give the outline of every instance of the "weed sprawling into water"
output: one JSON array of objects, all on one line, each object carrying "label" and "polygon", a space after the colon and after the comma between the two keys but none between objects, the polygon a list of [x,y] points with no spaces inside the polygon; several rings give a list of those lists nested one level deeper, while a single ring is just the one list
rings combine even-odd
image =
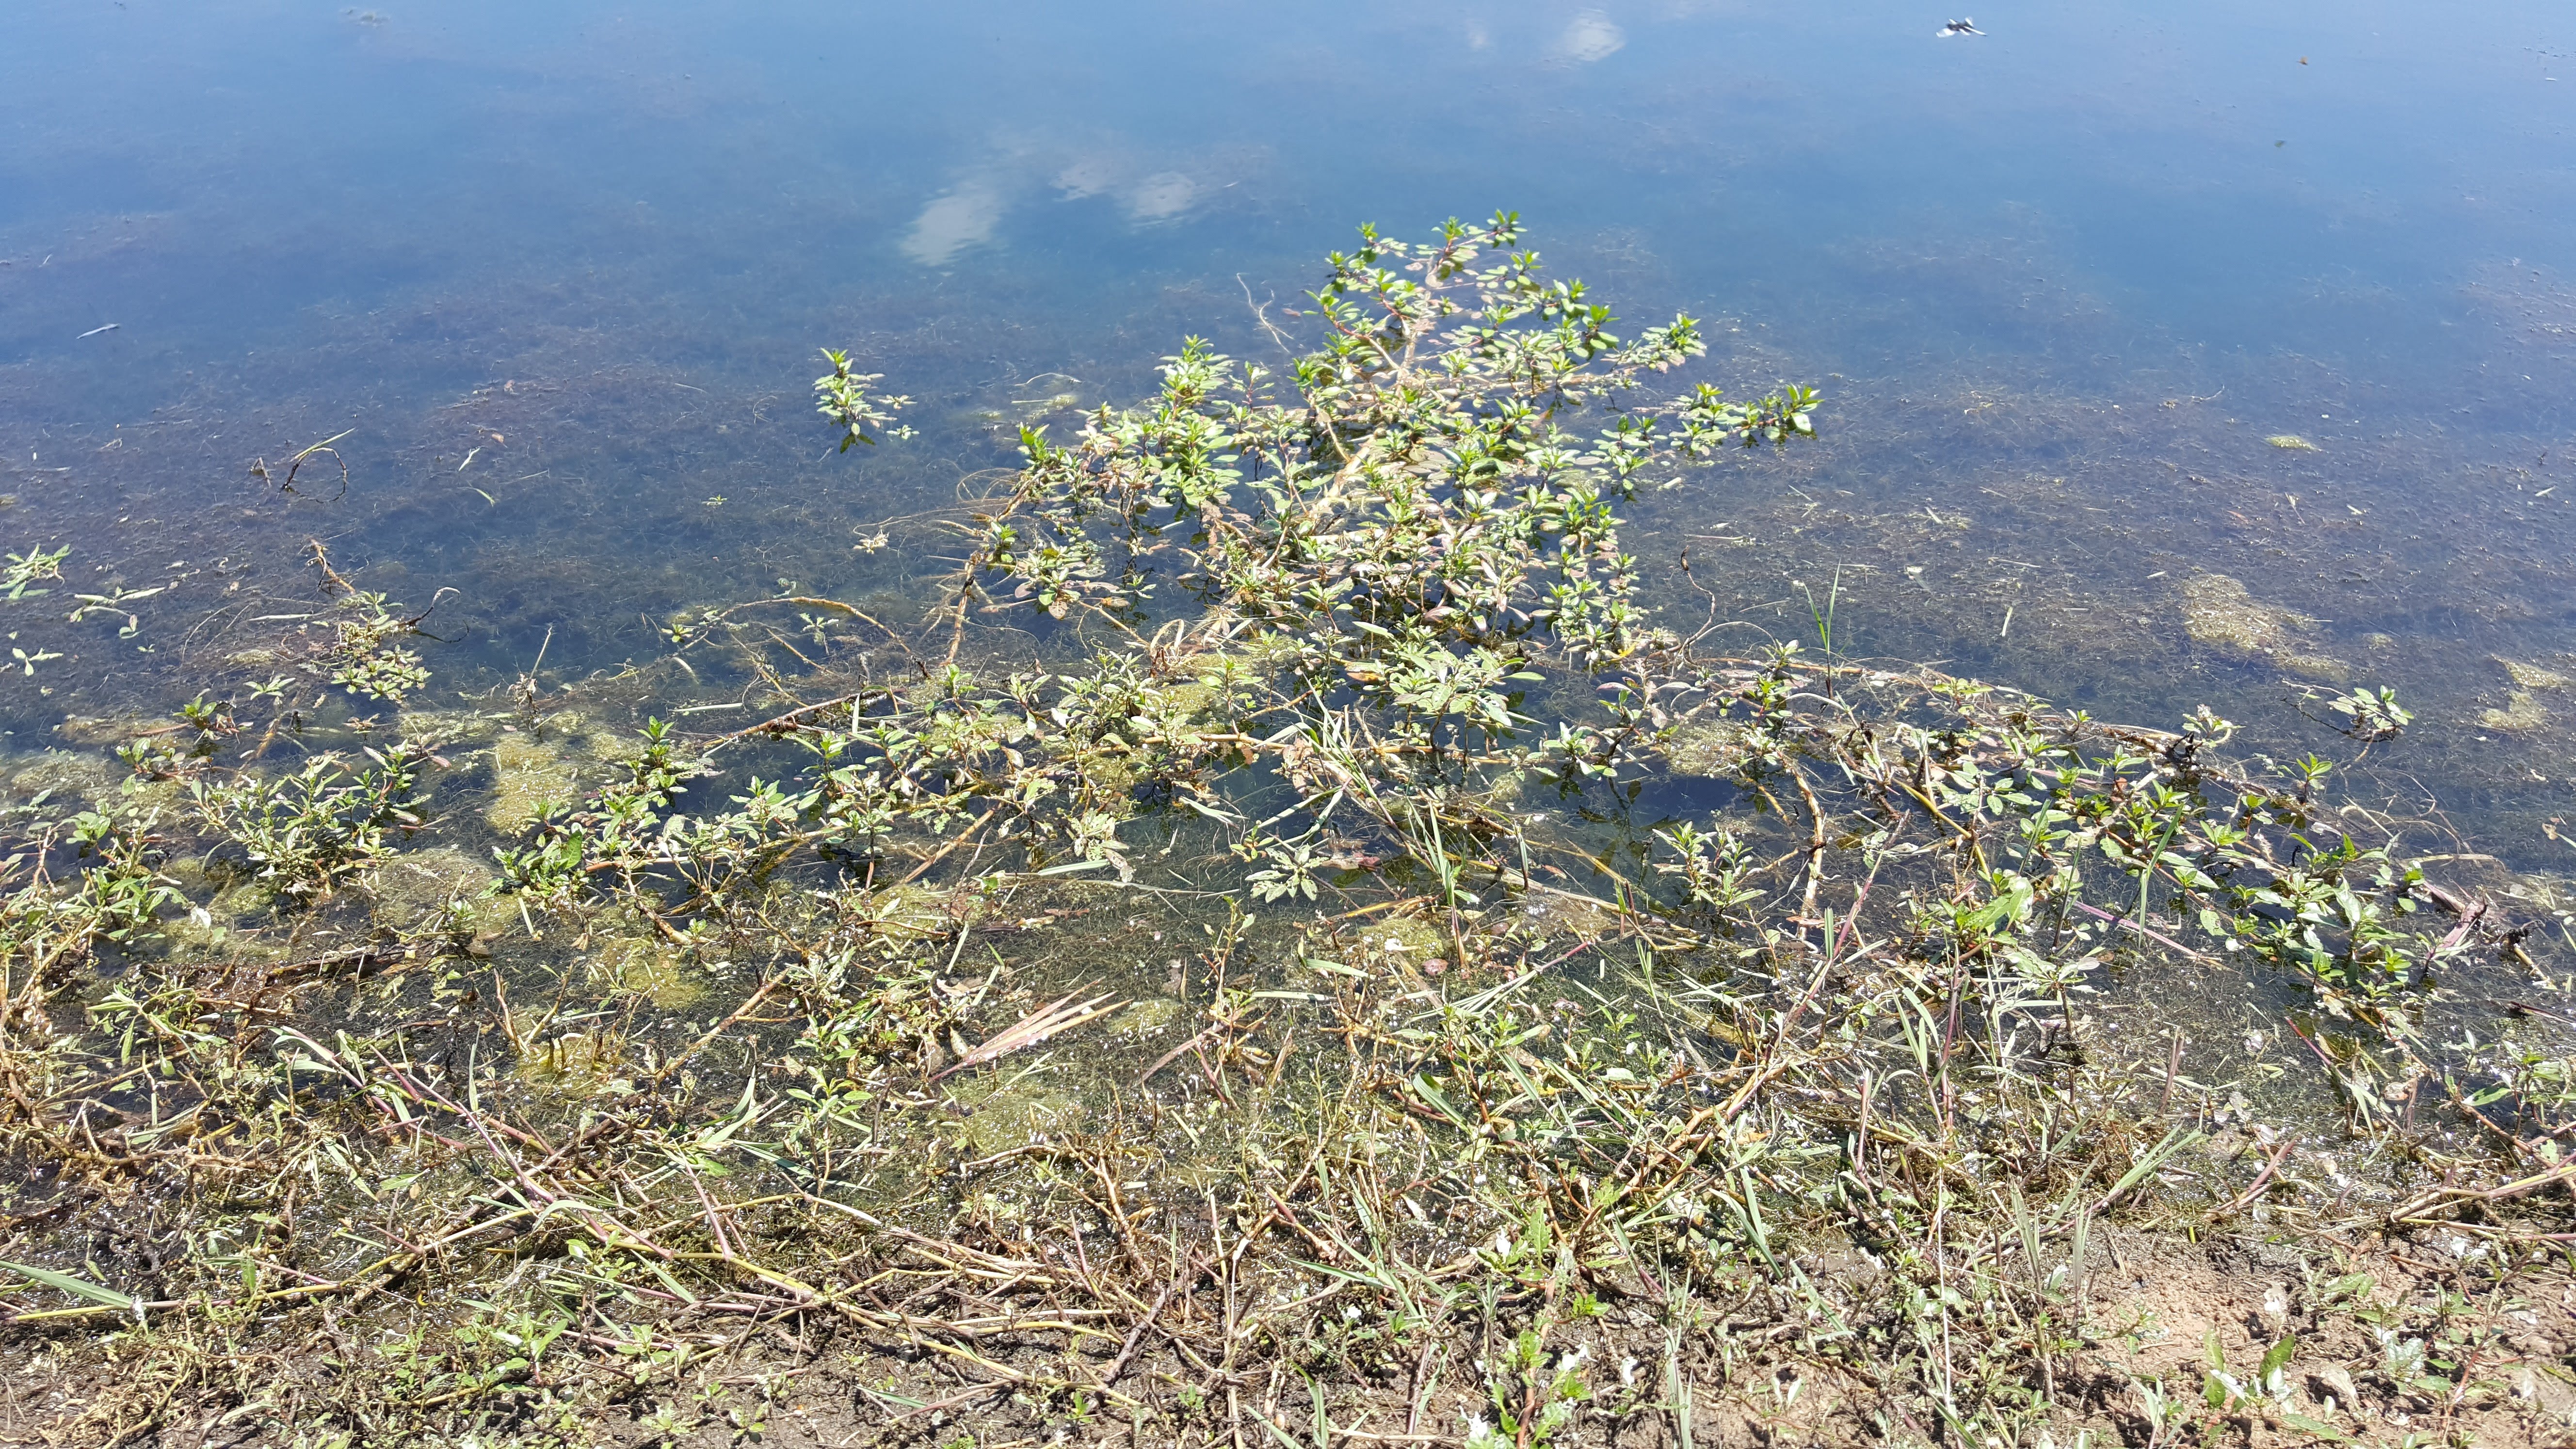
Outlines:
[{"label": "weed sprawling into water", "polygon": [[[1702,349],[1688,317],[1623,338],[1578,284],[1547,281],[1504,216],[1415,246],[1368,233],[1282,331],[1279,371],[1186,344],[1143,407],[1094,411],[1072,439],[1024,429],[1025,469],[950,518],[963,558],[922,616],[783,591],[669,620],[666,660],[550,693],[530,668],[501,712],[434,708],[415,614],[344,581],[315,547],[325,607],[243,661],[299,675],[213,680],[175,718],[124,730],[124,780],[57,756],[12,783],[0,1075],[10,1367],[48,1432],[82,1442],[553,1443],[668,1441],[1307,1443],[2219,1443],[2261,1437],[2537,1435],[2556,1414],[2575,1102],[2544,884],[2475,877],[2473,852],[2409,850],[2426,821],[2339,797],[2333,761],[2246,756],[2207,710],[2172,732],[2110,725],[1926,669],[1867,668],[1823,646],[1720,658],[1648,608],[1614,511],[1722,448],[1795,446],[1814,436],[1816,395],[1659,388]],[[817,394],[845,444],[874,440],[905,404],[837,355]],[[2410,717],[2384,689],[2316,696],[2355,754],[2399,748]],[[710,699],[692,658],[740,661],[758,687]]]}]

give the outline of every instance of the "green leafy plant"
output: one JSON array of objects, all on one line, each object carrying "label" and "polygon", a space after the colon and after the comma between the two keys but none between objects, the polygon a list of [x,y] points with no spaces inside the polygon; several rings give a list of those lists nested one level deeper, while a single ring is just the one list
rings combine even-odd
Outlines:
[{"label": "green leafy plant", "polygon": [[[814,382],[818,411],[841,430],[839,452],[862,443],[874,446],[878,440],[868,429],[886,430],[898,411],[910,405],[910,398],[866,391],[881,380],[881,374],[859,374],[852,371],[847,353],[826,349],[823,354],[834,370]],[[896,424],[889,434],[900,439],[912,436],[912,428]]]},{"label": "green leafy plant", "polygon": [[5,571],[0,571],[0,595],[12,600],[41,595],[49,591],[31,586],[41,581],[62,579],[61,566],[71,551],[67,545],[50,551],[31,546],[25,553],[7,553]]},{"label": "green leafy plant", "polygon": [[325,754],[311,759],[297,772],[275,779],[248,777],[222,782],[190,780],[190,800],[198,819],[238,844],[259,879],[286,897],[325,896],[342,881],[377,864],[391,853],[393,836],[426,823],[416,811],[415,789],[428,752],[416,746],[398,745],[389,749],[363,748],[364,766]]},{"label": "green leafy plant", "polygon": [[1525,1329],[1516,1335],[1502,1360],[1488,1367],[1488,1398],[1496,1417],[1490,1424],[1474,1414],[1466,1416],[1466,1442],[1470,1449],[1536,1449],[1553,1444],[1570,1429],[1581,1406],[1593,1397],[1588,1381],[1586,1352],[1579,1348],[1550,1356],[1537,1329]]}]

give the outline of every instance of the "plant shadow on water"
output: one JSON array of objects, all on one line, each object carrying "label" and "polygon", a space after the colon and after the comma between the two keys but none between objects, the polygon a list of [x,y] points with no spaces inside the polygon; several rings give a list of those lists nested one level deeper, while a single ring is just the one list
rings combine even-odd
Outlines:
[{"label": "plant shadow on water", "polygon": [[[796,1423],[891,1441],[1452,1442],[2218,1442],[2258,1433],[2538,1434],[2568,1397],[2546,1374],[2568,1241],[2570,967],[2557,877],[2460,842],[2417,790],[2416,669],[2368,667],[2379,617],[2335,620],[2290,575],[2361,564],[2308,458],[2198,396],[2133,405],[1961,391],[1829,452],[1803,386],[1739,401],[1665,376],[1711,350],[1739,377],[1772,359],[1692,319],[1634,329],[1538,270],[1508,216],[1411,245],[1367,233],[1297,308],[1263,313],[1243,363],[1193,338],[1134,408],[1122,375],[898,379],[911,404],[835,355],[815,394],[832,437],[790,424],[808,399],[695,400],[649,369],[482,386],[375,457],[442,479],[367,516],[315,490],[311,419],[289,418],[239,529],[153,576],[29,549],[8,583],[92,652],[178,585],[223,602],[116,682],[7,776],[5,1297],[22,1363],[94,1378],[52,1421],[100,1443],[238,1422],[319,1443],[747,1439]],[[2292,706],[2254,733],[2200,707],[2166,730],[2109,723],[1912,658],[2032,675],[2115,651],[2140,710],[2208,678],[2282,680]],[[686,474],[697,498],[476,467],[577,429]],[[2133,501],[2085,547],[2126,580],[2009,557],[2114,492]],[[1959,514],[1882,462],[1949,453],[1989,503]],[[819,478],[863,432],[870,504],[759,477]],[[2536,702],[2565,682],[2504,644],[2491,694]],[[908,447],[889,425],[939,408],[950,451]],[[25,679],[74,652],[28,632]],[[534,540],[590,532],[597,554],[542,554]]]}]

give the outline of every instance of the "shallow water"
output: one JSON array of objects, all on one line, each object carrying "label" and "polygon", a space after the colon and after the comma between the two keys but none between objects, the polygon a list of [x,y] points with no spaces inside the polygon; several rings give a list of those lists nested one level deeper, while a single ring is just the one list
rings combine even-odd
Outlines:
[{"label": "shallow water", "polygon": [[[71,546],[67,586],[8,606],[13,648],[61,654],[0,684],[0,723],[26,742],[73,714],[168,708],[175,668],[219,654],[226,621],[310,606],[309,537],[369,587],[440,607],[440,686],[484,691],[545,654],[559,679],[650,657],[669,610],[774,592],[783,581],[898,613],[942,566],[938,531],[903,521],[1013,461],[1008,426],[1070,391],[1086,404],[1133,397],[1185,332],[1262,353],[1252,307],[1293,296],[1361,219],[1405,235],[1449,215],[1520,209],[1537,245],[1636,320],[1681,308],[1721,320],[1704,375],[1740,388],[1788,377],[1826,389],[1825,443],[1718,468],[1627,509],[1641,553],[1691,562],[1723,639],[1815,635],[1805,598],[1839,588],[1838,651],[1935,660],[2107,715],[2161,722],[2208,700],[2278,749],[2316,742],[2285,681],[2395,683],[2422,721],[2369,787],[2439,807],[2477,849],[2557,872],[2576,691],[2518,683],[2499,662],[2576,675],[2569,554],[2576,188],[2563,164],[2576,46],[2558,10],[2508,4],[2467,28],[2396,5],[2126,5],[1980,12],[1981,38],[1934,39],[1947,13],[1884,6],[1786,19],[1747,5],[831,8],[133,4],[16,17],[0,82],[0,435],[7,546]],[[835,458],[806,397],[820,345],[847,346],[916,400],[917,439]],[[2185,584],[2209,573],[2240,581],[2272,631],[2194,629]],[[288,498],[247,473],[340,432],[350,487],[310,464]],[[121,615],[64,621],[67,593],[175,585]]]}]

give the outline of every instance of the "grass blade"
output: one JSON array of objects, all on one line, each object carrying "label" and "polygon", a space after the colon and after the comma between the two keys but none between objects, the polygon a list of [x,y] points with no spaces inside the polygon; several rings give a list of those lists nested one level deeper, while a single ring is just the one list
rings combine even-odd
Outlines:
[{"label": "grass blade", "polygon": [[50,1270],[6,1260],[0,1260],[0,1268],[5,1268],[39,1284],[57,1289],[91,1301],[131,1312],[137,1301],[124,1293]]},{"label": "grass blade", "polygon": [[2181,1152],[2207,1139],[2207,1134],[2177,1127],[2127,1171],[2097,1205],[2096,1211],[2106,1210],[2124,1193],[2158,1171],[2169,1161]]}]

